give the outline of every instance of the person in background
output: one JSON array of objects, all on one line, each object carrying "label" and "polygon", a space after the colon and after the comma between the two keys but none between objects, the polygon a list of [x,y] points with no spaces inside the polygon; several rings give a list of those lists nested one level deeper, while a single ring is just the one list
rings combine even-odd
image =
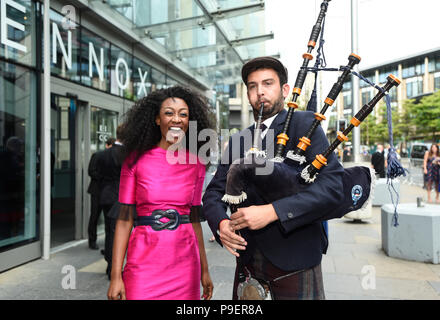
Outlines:
[{"label": "person in background", "polygon": [[371,163],[372,169],[373,167],[376,172],[376,176],[380,178],[385,178],[385,160],[384,149],[383,145],[379,144],[378,143],[375,153],[372,155],[371,159]]},{"label": "person in background", "polygon": [[424,174],[426,175],[427,189],[427,199],[428,203],[432,203],[431,196],[431,190],[433,186],[436,194],[436,203],[440,203],[439,196],[439,182],[440,178],[439,174],[440,160],[440,155],[439,148],[437,144],[433,143],[428,151],[425,152],[423,165],[424,169]]},{"label": "person in background", "polygon": [[[91,196],[91,209],[88,226],[88,232],[89,248],[93,250],[98,250],[99,248],[96,242],[97,240],[97,226],[102,207],[99,202],[100,194],[100,186],[101,176],[100,178],[97,162],[99,155],[104,151],[98,151],[93,154],[89,162],[88,169],[88,174],[91,178],[89,186],[87,191]],[[105,146],[106,149],[110,148],[113,144],[115,140],[114,138],[107,138]]]},{"label": "person in background", "polygon": [[98,170],[98,174],[100,178],[99,189],[100,187],[99,203],[102,208],[104,213],[105,233],[105,243],[104,254],[107,265],[106,273],[110,279],[111,266],[112,260],[112,250],[115,225],[115,220],[109,216],[109,212],[112,207],[118,200],[119,185],[121,169],[125,154],[124,153],[124,149],[120,141],[122,126],[118,125],[116,132],[116,141],[108,148],[99,154],[97,161]]}]

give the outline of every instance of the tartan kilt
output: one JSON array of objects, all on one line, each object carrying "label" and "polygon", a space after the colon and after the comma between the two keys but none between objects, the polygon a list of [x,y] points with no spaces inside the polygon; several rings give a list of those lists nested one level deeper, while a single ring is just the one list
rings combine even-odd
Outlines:
[{"label": "tartan kilt", "polygon": [[[273,300],[325,300],[325,296],[322,276],[321,263],[309,269],[292,272],[282,270],[276,267],[262,255],[260,251],[256,249],[252,259],[246,266],[247,271],[251,273],[252,277],[269,286]],[[236,267],[233,288],[233,300],[237,300],[238,272]]]}]

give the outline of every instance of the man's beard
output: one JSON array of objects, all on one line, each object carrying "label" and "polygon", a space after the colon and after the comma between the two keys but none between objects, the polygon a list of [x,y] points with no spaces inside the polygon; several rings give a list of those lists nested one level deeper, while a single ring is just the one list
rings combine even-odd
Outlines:
[{"label": "man's beard", "polygon": [[[283,109],[284,105],[284,98],[282,94],[280,94],[279,98],[274,102],[272,106],[268,109],[267,108],[263,109],[263,119],[265,119],[269,118],[278,113]],[[258,114],[258,111],[254,111],[254,114]]]}]

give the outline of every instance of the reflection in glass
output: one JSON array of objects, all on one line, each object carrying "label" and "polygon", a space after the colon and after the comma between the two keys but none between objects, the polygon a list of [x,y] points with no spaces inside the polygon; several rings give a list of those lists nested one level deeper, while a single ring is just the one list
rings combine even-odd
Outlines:
[{"label": "reflection in glass", "polygon": [[81,67],[81,80],[83,84],[108,92],[109,90],[109,63],[110,43],[93,33],[82,27],[81,48],[81,54],[80,61]]},{"label": "reflection in glass", "polygon": [[151,77],[151,67],[137,58],[133,58],[133,89],[134,99],[139,99],[147,95],[151,92],[152,88]]},{"label": "reflection in glass", "polygon": [[0,62],[0,252],[28,241],[29,242],[38,239],[37,217],[38,216],[37,193],[38,182],[37,171],[36,120],[36,77],[34,73],[26,69],[4,62]]},{"label": "reflection in glass", "polygon": [[111,80],[110,87],[111,85],[111,93],[129,99],[133,99],[133,85],[131,77],[132,75],[132,59],[130,54],[121,49],[116,46],[112,45],[111,48],[111,62],[110,66]]},{"label": "reflection in glass", "polygon": [[91,154],[99,150],[104,150],[106,140],[111,137],[116,138],[116,131],[117,125],[118,113],[106,110],[96,107],[91,107],[91,121],[90,130],[91,142],[90,146],[91,150]]},{"label": "reflection in glass", "polygon": [[434,91],[440,90],[440,73],[436,73],[434,79]]},{"label": "reflection in glass", "polygon": [[152,71],[152,92],[157,90],[162,89],[166,87],[166,75],[163,73],[153,68]]},{"label": "reflection in glass", "polygon": [[[13,0],[17,7],[13,7],[4,0],[0,2],[6,6],[6,12],[5,16],[14,22],[8,23],[3,20],[0,29],[4,26],[5,22],[7,26],[6,35],[6,40],[0,42],[0,57],[13,60],[26,65],[35,66],[36,62],[36,13],[36,4],[30,0]],[[23,27],[24,31],[18,29],[10,24],[17,23]],[[1,11],[3,6],[0,6],[0,13]]]},{"label": "reflection in glass", "polygon": [[[79,26],[71,21],[68,29],[66,23],[63,21],[64,17],[60,14],[52,10],[51,11],[51,63],[51,72],[63,78],[74,81],[80,82],[79,67]],[[55,39],[56,51],[55,57],[53,54],[54,41]],[[56,62],[53,62],[55,58]]]}]

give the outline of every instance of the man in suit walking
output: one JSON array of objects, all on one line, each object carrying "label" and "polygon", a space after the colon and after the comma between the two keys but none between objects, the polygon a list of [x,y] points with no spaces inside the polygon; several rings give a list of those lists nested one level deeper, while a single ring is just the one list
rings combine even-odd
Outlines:
[{"label": "man in suit walking", "polygon": [[376,175],[379,178],[385,178],[385,162],[384,149],[383,145],[379,144],[377,146],[376,152],[372,155],[371,162],[372,167],[375,169]]},{"label": "man in suit walking", "polygon": [[[257,204],[240,208],[228,218],[226,212],[228,207],[221,199],[225,193],[226,178],[229,166],[237,157],[243,157],[244,153],[250,146],[242,146],[243,137],[254,133],[254,125],[231,137],[228,144],[228,151],[219,165],[215,176],[207,188],[203,198],[204,214],[217,241],[238,258],[240,249],[240,254],[247,271],[255,278],[269,285],[274,299],[325,299],[321,267],[322,254],[326,252],[328,243],[322,222],[332,217],[326,216],[327,209],[337,204],[343,197],[337,190],[342,190],[342,177],[343,169],[333,154],[328,157],[328,165],[322,169],[315,183],[309,186],[306,191],[266,204],[256,195]],[[247,94],[256,120],[261,103],[264,103],[263,115],[262,144],[270,155],[275,145],[275,138],[282,130],[288,113],[284,109],[284,101],[290,89],[287,83],[287,71],[280,61],[271,57],[262,57],[251,60],[242,67],[242,78],[247,87]],[[296,146],[298,139],[306,134],[314,119],[314,113],[307,111],[295,111],[288,132],[289,139],[286,148],[286,152]],[[311,138],[312,142],[305,154],[308,162],[312,161],[316,155],[323,152],[329,145],[322,128],[319,126]],[[237,290],[238,282],[236,269],[233,292],[233,299],[237,299]],[[265,137],[270,130],[274,130],[270,140],[266,141]],[[240,235],[234,232],[239,231]]]},{"label": "man in suit walking", "polygon": [[[96,242],[97,238],[97,226],[100,214],[103,208],[100,204],[100,181],[101,179],[98,168],[98,159],[100,155],[104,151],[98,151],[93,154],[89,162],[88,170],[88,174],[91,179],[87,192],[91,195],[91,213],[89,218],[88,229],[89,248],[94,250],[98,250],[99,248]],[[105,148],[107,149],[111,147],[116,139],[110,137],[106,142]]]},{"label": "man in suit walking", "polygon": [[103,208],[105,224],[105,244],[104,255],[107,262],[107,268],[106,272],[110,280],[112,257],[112,250],[116,220],[109,216],[109,212],[112,207],[118,200],[120,175],[122,166],[124,159],[124,150],[123,146],[119,140],[121,135],[121,124],[117,129],[116,136],[117,134],[116,140],[111,147],[102,152],[98,159],[99,174],[101,178],[100,187],[100,204]]}]

